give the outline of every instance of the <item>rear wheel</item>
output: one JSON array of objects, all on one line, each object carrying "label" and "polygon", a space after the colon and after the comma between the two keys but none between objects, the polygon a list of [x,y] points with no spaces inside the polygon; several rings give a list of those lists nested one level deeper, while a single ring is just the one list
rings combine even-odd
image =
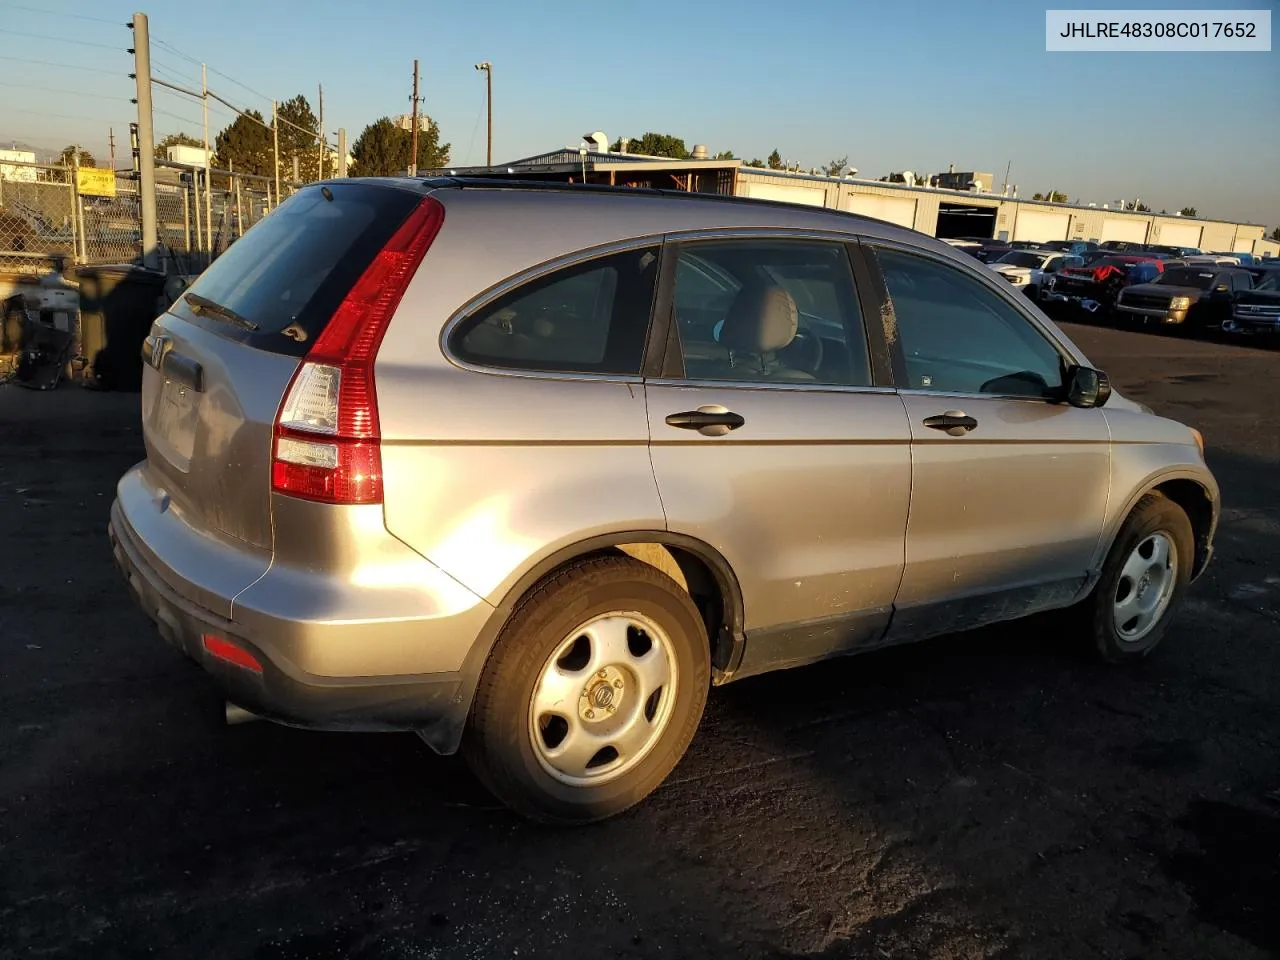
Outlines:
[{"label": "rear wheel", "polygon": [[587,822],[613,816],[640,801],[660,785],[686,751],[701,717],[709,688],[710,660],[706,629],[689,595],[665,574],[629,557],[605,556],[576,563],[542,582],[521,602],[499,636],[478,687],[463,747],[467,761],[484,784],[509,807],[532,820],[566,823]]},{"label": "rear wheel", "polygon": [[1103,659],[1116,664],[1137,660],[1149,655],[1163,639],[1190,577],[1194,554],[1194,536],[1188,516],[1176,503],[1158,494],[1148,494],[1139,501],[1116,538],[1095,589],[1080,607],[1095,647]]}]

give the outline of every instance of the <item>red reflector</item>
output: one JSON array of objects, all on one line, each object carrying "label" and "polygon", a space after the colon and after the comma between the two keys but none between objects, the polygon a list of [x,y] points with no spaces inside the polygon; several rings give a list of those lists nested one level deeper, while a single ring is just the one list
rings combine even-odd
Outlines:
[{"label": "red reflector", "polygon": [[204,649],[214,657],[237,666],[245,668],[260,674],[263,672],[262,664],[249,652],[224,638],[209,634],[203,634],[202,639]]},{"label": "red reflector", "polygon": [[[330,441],[337,451],[338,464],[335,468],[293,463],[276,458],[272,465],[272,483],[275,490],[300,498],[335,504],[360,504],[379,503],[382,499],[382,484],[380,454],[377,442],[337,440]],[[301,431],[281,431],[281,436],[304,435]]]}]

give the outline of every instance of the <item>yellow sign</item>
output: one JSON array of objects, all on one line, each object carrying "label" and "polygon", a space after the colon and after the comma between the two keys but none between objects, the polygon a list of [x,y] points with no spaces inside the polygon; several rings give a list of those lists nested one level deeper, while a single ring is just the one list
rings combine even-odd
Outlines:
[{"label": "yellow sign", "polygon": [[111,169],[82,167],[76,170],[76,186],[79,194],[89,196],[116,197],[116,184],[115,171]]}]

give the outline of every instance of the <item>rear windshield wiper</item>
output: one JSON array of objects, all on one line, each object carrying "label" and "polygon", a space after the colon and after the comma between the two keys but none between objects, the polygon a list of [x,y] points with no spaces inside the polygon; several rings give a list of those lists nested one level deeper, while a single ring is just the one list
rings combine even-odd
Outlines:
[{"label": "rear windshield wiper", "polygon": [[218,318],[251,331],[259,330],[259,325],[239,314],[230,308],[197,294],[188,292],[182,295],[193,311],[200,316],[209,316]]}]

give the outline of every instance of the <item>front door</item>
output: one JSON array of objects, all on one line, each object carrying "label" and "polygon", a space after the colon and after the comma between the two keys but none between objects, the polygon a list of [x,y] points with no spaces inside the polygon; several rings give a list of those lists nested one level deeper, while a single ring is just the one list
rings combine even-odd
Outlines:
[{"label": "front door", "polygon": [[1061,401],[1066,355],[1010,298],[940,258],[883,247],[874,251],[890,299],[898,346],[896,370],[912,436],[912,493],[903,576],[890,638],[910,639],[964,629],[1068,603],[1084,583],[1102,534],[1110,480],[1109,430],[1101,410],[1075,408]]},{"label": "front door", "polygon": [[910,486],[910,434],[901,400],[889,386],[875,384],[847,246],[833,240],[755,237],[667,243],[668,269],[675,269],[669,361],[663,377],[646,382],[652,460],[669,529],[705,541],[722,553],[739,579],[745,606],[746,645],[738,676],[807,662],[874,644],[883,637],[901,575]]}]

